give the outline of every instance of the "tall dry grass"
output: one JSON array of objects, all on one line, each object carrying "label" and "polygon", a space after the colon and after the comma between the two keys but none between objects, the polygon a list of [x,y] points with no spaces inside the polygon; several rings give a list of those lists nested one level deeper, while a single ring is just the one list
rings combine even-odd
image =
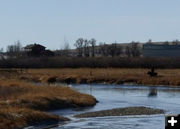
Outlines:
[{"label": "tall dry grass", "polygon": [[105,83],[103,82],[110,83],[118,84],[127,83],[135,83],[145,85],[180,85],[180,79],[179,81],[180,75],[180,69],[156,69],[156,72],[158,72],[158,76],[156,77],[151,77],[146,73],[150,70],[149,69],[125,68],[79,68],[75,69],[68,68],[64,69],[29,69],[27,74],[22,75],[23,77],[28,78],[30,79],[28,80],[33,80],[33,79],[40,82],[47,82],[48,78],[52,78],[52,77],[56,78],[56,81],[68,83]]},{"label": "tall dry grass", "polygon": [[30,83],[16,80],[5,80],[1,82],[0,83],[0,87],[2,95],[1,97],[0,95],[1,100],[9,100],[9,105],[21,106],[25,107],[38,109],[41,110],[46,110],[59,108],[74,107],[87,106],[91,106],[95,105],[96,101],[96,100],[93,96],[77,92],[78,91],[73,90],[68,87],[58,86],[51,86],[47,85],[41,86],[34,86]]},{"label": "tall dry grass", "polygon": [[0,112],[0,128],[3,129],[19,129],[29,125],[33,125],[38,124],[42,122],[49,122],[53,121],[54,123],[60,121],[58,120],[65,121],[69,119],[62,117],[61,117],[40,111],[38,111],[26,108],[21,108],[7,107],[5,108],[1,107]]},{"label": "tall dry grass", "polygon": [[93,96],[85,94],[80,93],[71,89],[68,87],[58,86],[54,86],[46,85],[42,86],[32,85],[32,83],[28,82],[21,81],[16,79],[2,79],[4,80],[0,80],[0,128],[21,128],[28,125],[46,121],[64,121],[69,119],[62,117],[61,117],[44,112],[44,111],[49,110],[74,107],[92,106],[96,104],[96,100]]}]

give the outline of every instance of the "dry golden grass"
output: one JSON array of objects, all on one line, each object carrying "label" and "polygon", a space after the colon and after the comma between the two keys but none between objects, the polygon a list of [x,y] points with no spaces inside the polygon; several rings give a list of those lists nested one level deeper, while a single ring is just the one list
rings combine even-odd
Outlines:
[{"label": "dry golden grass", "polygon": [[9,129],[22,128],[30,124],[38,124],[40,122],[49,122],[51,121],[58,122],[59,120],[64,121],[68,120],[67,118],[61,117],[40,111],[38,111],[26,108],[17,108],[11,107],[5,108],[1,107],[0,112],[0,128],[3,129]]},{"label": "dry golden grass", "polygon": [[42,86],[32,85],[32,83],[18,80],[16,79],[1,79],[0,82],[0,128],[21,128],[28,125],[45,121],[59,121],[57,120],[63,121],[68,120],[68,119],[54,115],[42,112],[46,110],[57,109],[73,107],[92,106],[96,104],[96,100],[93,96],[85,94],[80,93],[69,88],[70,87],[56,86],[50,86],[46,84],[46,85]]},{"label": "dry golden grass", "polygon": [[29,69],[27,74],[22,75],[21,77],[31,81],[33,80],[41,82],[48,82],[48,79],[53,77],[56,78],[56,81],[69,83],[67,82],[76,83],[105,83],[103,82],[110,83],[118,84],[125,83],[135,83],[145,85],[180,85],[180,69],[157,69],[158,75],[157,77],[149,77],[146,73],[150,70],[148,69],[138,69],[118,68],[93,68],[95,69],[88,68],[84,68],[72,69],[68,68],[66,69]]},{"label": "dry golden grass", "polygon": [[2,96],[0,96],[1,100],[7,101],[8,99],[8,104],[11,105],[16,106],[20,106],[37,109],[42,110],[46,110],[59,108],[72,107],[91,106],[95,105],[96,101],[96,100],[93,96],[85,94],[83,94],[73,90],[68,87],[58,86],[51,86],[47,85],[41,86],[34,86],[30,83],[16,80],[5,80],[0,82],[0,91],[2,92]]}]

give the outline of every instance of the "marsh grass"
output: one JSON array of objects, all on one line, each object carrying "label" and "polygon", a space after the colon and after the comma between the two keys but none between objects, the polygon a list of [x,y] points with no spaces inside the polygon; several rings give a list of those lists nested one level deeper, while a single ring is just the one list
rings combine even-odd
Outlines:
[{"label": "marsh grass", "polygon": [[21,75],[23,76],[30,80],[34,80],[32,79],[40,81],[38,82],[48,82],[48,79],[51,78],[55,77],[56,81],[56,82],[69,83],[102,83],[119,84],[130,83],[144,85],[171,85],[175,86],[180,85],[180,69],[158,69],[155,71],[159,73],[157,77],[148,77],[150,76],[146,74],[149,70],[150,69],[128,68],[93,68],[95,69],[89,68],[79,68],[75,69],[69,68],[65,68],[63,69],[29,69],[27,74]]},{"label": "marsh grass", "polygon": [[61,121],[65,121],[69,119],[62,117],[61,117],[40,111],[38,111],[26,108],[21,108],[7,107],[5,108],[1,107],[0,112],[0,128],[5,129],[11,129],[22,128],[28,125],[37,124],[44,121],[48,122],[52,121],[56,122]]},{"label": "marsh grass", "polygon": [[80,93],[69,88],[70,87],[56,86],[45,85],[43,86],[37,86],[33,85],[29,82],[26,82],[15,79],[11,79],[5,80],[5,79],[0,81],[0,128],[21,128],[28,125],[33,124],[34,124],[45,121],[64,121],[69,119],[62,117],[54,115],[44,112],[44,111],[56,109],[67,108],[71,108],[87,106],[92,106],[96,104],[96,100],[93,96],[85,94]]}]

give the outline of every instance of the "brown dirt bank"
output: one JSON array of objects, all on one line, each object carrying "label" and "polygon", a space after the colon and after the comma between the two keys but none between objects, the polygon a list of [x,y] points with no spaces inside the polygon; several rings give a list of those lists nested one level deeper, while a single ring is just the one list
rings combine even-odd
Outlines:
[{"label": "brown dirt bank", "polygon": [[13,128],[21,128],[30,125],[40,123],[46,121],[51,121],[56,122],[61,121],[65,121],[69,120],[69,119],[44,112],[44,111],[56,109],[69,108],[74,108],[78,107],[91,106],[95,105],[97,101],[96,100],[93,96],[85,94],[80,93],[71,89],[67,87],[59,86],[51,86],[47,85],[41,86],[35,86],[30,83],[22,81],[15,79],[1,79],[0,82],[0,128],[5,128],[9,129]]},{"label": "brown dirt bank", "polygon": [[158,69],[155,71],[159,73],[157,77],[149,77],[146,73],[150,70],[148,69],[135,69],[121,68],[123,69],[117,68],[93,68],[95,69],[87,68],[80,68],[76,69],[68,68],[66,69],[31,69],[27,70],[27,72],[17,77],[21,79],[21,80],[25,80],[39,82],[46,82],[50,83],[54,82],[69,83],[78,83],[76,84],[83,83],[100,83],[119,84],[123,84],[130,83],[142,85],[159,85],[176,86],[180,85],[180,69]]},{"label": "brown dirt bank", "polygon": [[124,108],[119,108],[107,110],[98,111],[94,112],[89,112],[76,115],[74,117],[82,118],[95,117],[113,116],[120,116],[135,115],[146,115],[159,114],[163,114],[164,112],[163,110],[150,108],[144,107],[128,107]]}]

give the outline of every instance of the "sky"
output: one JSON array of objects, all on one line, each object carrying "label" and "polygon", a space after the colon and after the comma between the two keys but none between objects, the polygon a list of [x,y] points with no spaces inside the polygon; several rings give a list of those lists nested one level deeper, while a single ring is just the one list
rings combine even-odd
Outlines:
[{"label": "sky", "polygon": [[99,42],[113,43],[114,42],[121,43],[134,41],[145,42],[151,39],[154,41],[170,41],[178,39],[180,40],[180,0],[0,0],[0,48],[4,48],[6,51],[6,46],[14,43],[15,41],[20,40],[23,46],[33,43],[38,43],[44,45],[49,49],[54,50],[63,48],[65,40],[69,42],[72,49],[76,40],[81,37],[89,39],[94,38]]}]

